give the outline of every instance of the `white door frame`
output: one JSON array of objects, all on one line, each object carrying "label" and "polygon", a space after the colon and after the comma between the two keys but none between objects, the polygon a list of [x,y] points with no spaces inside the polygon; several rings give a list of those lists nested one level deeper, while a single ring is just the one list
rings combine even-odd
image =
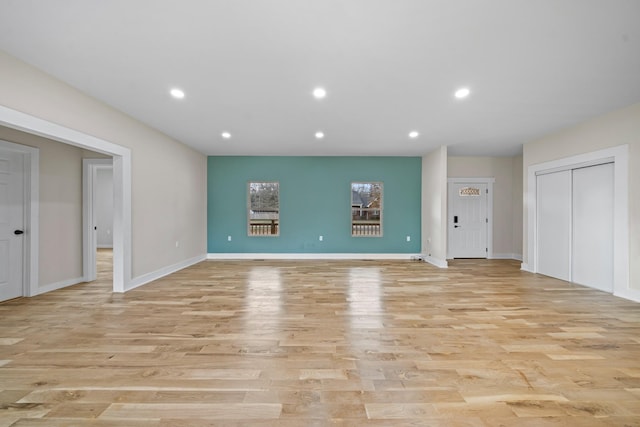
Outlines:
[{"label": "white door frame", "polygon": [[83,159],[83,271],[84,281],[90,282],[97,278],[96,265],[97,237],[95,231],[95,184],[97,171],[100,169],[113,169],[113,163],[112,159]]},{"label": "white door frame", "polygon": [[[130,288],[131,280],[131,246],[132,242],[131,219],[131,149],[95,137],[4,106],[0,106],[0,125],[53,140],[67,144],[113,156],[114,186],[114,219],[113,236],[114,240],[113,292],[124,292]],[[38,240],[34,239],[29,247],[31,260],[38,251]],[[30,265],[30,270],[38,268],[36,263]],[[29,279],[33,290],[33,277]],[[31,225],[38,222],[36,216]],[[29,200],[33,200],[34,194],[32,193]],[[36,280],[34,289],[38,289]],[[34,295],[38,292],[29,294]]]},{"label": "white door frame", "polygon": [[23,234],[23,261],[22,296],[34,296],[38,294],[38,268],[39,216],[39,149],[2,140],[0,140],[0,148],[7,150],[22,153],[24,161],[23,177],[24,181],[24,192],[23,196],[24,204],[24,216],[23,221],[25,234]]},{"label": "white door frame", "polygon": [[614,161],[614,246],[613,250],[614,264],[613,295],[640,302],[640,291],[629,288],[629,260],[628,187],[629,183],[628,166],[628,144],[619,146],[613,147],[542,163],[529,166],[527,170],[527,192],[525,196],[527,219],[527,262],[522,264],[522,269],[534,273],[538,273],[537,246],[537,193],[536,178],[537,174],[585,167]]},{"label": "white door frame", "polygon": [[486,184],[488,189],[487,202],[487,216],[488,220],[487,229],[487,259],[493,258],[493,185],[495,182],[495,177],[479,177],[471,178],[453,177],[447,179],[448,185],[447,191],[448,195],[447,201],[448,205],[447,213],[447,259],[452,259],[452,255],[450,251],[451,245],[450,239],[453,234],[453,224],[450,220],[450,207],[453,206],[453,198],[452,189],[454,184],[462,184],[471,183]]}]

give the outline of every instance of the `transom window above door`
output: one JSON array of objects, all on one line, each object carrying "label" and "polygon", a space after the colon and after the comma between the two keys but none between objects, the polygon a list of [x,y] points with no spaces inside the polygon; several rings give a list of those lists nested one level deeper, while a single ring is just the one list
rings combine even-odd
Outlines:
[{"label": "transom window above door", "polygon": [[351,185],[351,232],[353,237],[382,237],[383,192],[383,182],[353,182]]},{"label": "transom window above door", "polygon": [[249,182],[248,187],[248,236],[278,236],[280,228],[279,219],[279,182]]}]

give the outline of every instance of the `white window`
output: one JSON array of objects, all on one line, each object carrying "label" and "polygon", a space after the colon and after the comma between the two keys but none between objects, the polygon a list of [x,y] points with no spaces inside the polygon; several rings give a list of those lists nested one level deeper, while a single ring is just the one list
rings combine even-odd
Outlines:
[{"label": "white window", "polygon": [[279,182],[249,182],[248,187],[248,236],[278,236],[280,227],[279,224]]},{"label": "white window", "polygon": [[381,182],[353,182],[351,185],[351,230],[352,236],[365,237],[382,237],[383,185]]}]

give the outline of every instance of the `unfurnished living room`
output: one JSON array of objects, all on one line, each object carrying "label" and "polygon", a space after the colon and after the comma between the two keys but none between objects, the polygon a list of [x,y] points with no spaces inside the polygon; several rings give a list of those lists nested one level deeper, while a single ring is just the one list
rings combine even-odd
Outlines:
[{"label": "unfurnished living room", "polygon": [[409,426],[640,426],[640,0],[108,0],[0,0],[0,427]]}]

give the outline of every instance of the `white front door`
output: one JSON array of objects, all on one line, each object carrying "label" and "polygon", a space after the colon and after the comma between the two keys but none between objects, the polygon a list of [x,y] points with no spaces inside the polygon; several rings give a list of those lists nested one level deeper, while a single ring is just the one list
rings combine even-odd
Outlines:
[{"label": "white front door", "polygon": [[449,253],[452,258],[487,258],[488,254],[488,185],[484,183],[451,183],[449,191],[451,204],[448,215],[449,233]]},{"label": "white front door", "polygon": [[0,150],[0,301],[16,298],[23,295],[23,261],[24,219],[24,178],[23,174],[24,164],[23,155],[7,150]]}]

